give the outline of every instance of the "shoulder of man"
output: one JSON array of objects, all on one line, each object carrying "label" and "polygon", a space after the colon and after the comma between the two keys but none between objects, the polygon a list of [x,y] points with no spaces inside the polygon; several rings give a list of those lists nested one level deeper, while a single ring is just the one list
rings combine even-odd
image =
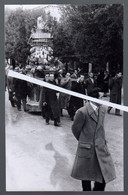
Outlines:
[{"label": "shoulder of man", "polygon": [[85,114],[87,109],[87,104],[89,103],[85,103],[85,105],[77,110],[76,113],[81,113]]}]

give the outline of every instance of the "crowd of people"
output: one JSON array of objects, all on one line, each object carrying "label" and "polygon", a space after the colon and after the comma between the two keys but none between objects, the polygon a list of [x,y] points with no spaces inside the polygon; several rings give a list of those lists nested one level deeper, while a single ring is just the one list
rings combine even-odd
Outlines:
[{"label": "crowd of people", "polygon": [[[39,105],[43,118],[45,119],[46,125],[49,125],[51,119],[54,121],[54,126],[59,127],[61,122],[60,119],[63,115],[63,110],[66,109],[70,117],[73,122],[72,127],[72,132],[78,143],[76,155],[73,166],[71,176],[76,179],[81,180],[81,183],[83,191],[104,191],[107,183],[115,179],[116,175],[113,161],[110,153],[107,146],[106,141],[105,135],[104,124],[105,108],[97,103],[90,101],[84,100],[78,97],[74,96],[45,87],[38,87],[38,98],[35,100],[39,101]],[[101,74],[96,78],[92,72],[89,72],[87,79],[82,72],[75,70],[72,74],[68,72],[64,73],[63,70],[59,70],[58,74],[48,73],[44,75],[44,81],[49,83],[63,88],[68,90],[87,95],[94,98],[99,98],[101,92],[103,92],[103,96],[107,96],[110,91],[110,101],[114,103],[121,104],[122,73],[120,71],[116,72],[115,76],[109,77],[108,72],[104,71],[104,78]],[[21,111],[21,101],[23,106],[24,111],[27,111],[26,103],[27,101],[27,97],[31,97],[32,87],[33,89],[33,84],[22,80],[13,78],[8,76],[8,71],[13,69],[13,66],[9,66],[8,70],[6,68],[6,75],[7,87],[9,94],[9,99],[11,103],[12,107],[17,107],[18,110]],[[27,70],[17,67],[13,70],[23,74],[27,74]],[[120,116],[120,110],[115,109],[115,114]],[[108,113],[110,113],[112,107],[108,107]],[[91,185],[92,180],[94,183],[93,190]]]},{"label": "crowd of people", "polygon": [[[26,103],[28,98],[32,99],[32,92],[33,86],[36,87],[36,101],[39,101],[39,105],[41,110],[42,115],[45,119],[48,126],[50,119],[54,120],[54,126],[60,126],[60,119],[63,115],[63,110],[66,109],[72,121],[74,120],[75,113],[79,108],[83,107],[86,101],[80,98],[50,89],[33,84],[22,80],[7,76],[8,74],[8,70],[13,70],[13,66],[10,65],[6,71],[6,83],[9,94],[9,99],[11,103],[12,107],[17,107],[18,110],[21,111],[21,104],[23,105],[23,109],[26,113],[27,109]],[[99,92],[102,92],[102,96],[106,97],[110,91],[110,102],[121,104],[121,98],[122,78],[122,74],[119,70],[114,77],[110,77],[107,71],[101,73],[95,76],[92,72],[88,73],[88,76],[85,76],[79,69],[74,71],[72,74],[69,72],[65,73],[61,68],[57,73],[50,73],[42,74],[41,69],[38,68],[36,71],[40,77],[42,76],[44,81],[78,93],[83,94],[90,96],[94,96],[95,98],[99,98]],[[34,71],[30,71],[28,67],[24,68],[19,66],[20,67],[15,67],[14,71],[34,77]],[[116,115],[120,115],[120,110],[116,109],[115,112]],[[110,113],[112,107],[108,107],[108,113]]]}]

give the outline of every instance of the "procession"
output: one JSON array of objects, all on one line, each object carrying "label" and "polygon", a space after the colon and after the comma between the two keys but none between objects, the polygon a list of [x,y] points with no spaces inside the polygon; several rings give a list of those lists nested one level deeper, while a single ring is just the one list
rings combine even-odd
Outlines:
[{"label": "procession", "polygon": [[[6,48],[5,73],[5,113],[6,135],[6,190],[9,191],[123,191],[123,109],[120,109],[123,104],[123,68],[121,57],[115,59],[106,57],[105,62],[98,64],[98,55],[82,54],[82,49],[80,54],[73,52],[73,46],[66,41],[67,45],[61,54],[60,52],[64,46],[59,39],[60,34],[56,32],[55,24],[57,25],[55,18],[50,16],[50,8],[46,6],[47,12],[40,15],[40,11],[44,10],[44,8],[39,8],[37,17],[35,17],[35,25],[33,25],[27,40],[28,47],[22,49],[18,57],[16,53],[10,55],[9,47]],[[74,14],[76,10],[83,16],[85,12],[90,13],[91,8],[94,14],[97,9],[110,12],[117,9],[112,5],[102,5],[98,7],[78,6],[68,6],[61,7],[63,15],[65,12]],[[80,48],[76,41],[75,49]],[[6,39],[9,45],[8,33],[7,32]],[[58,9],[58,5],[51,9]],[[9,18],[6,23],[9,27]],[[65,49],[70,45],[68,52]],[[116,51],[112,50],[114,56]],[[16,13],[21,13],[19,9]],[[9,16],[11,21],[11,11]],[[67,18],[67,23],[71,21]],[[105,100],[108,104],[103,104]],[[121,9],[120,4],[118,9],[117,10]],[[60,24],[58,21],[58,30]],[[22,51],[25,52],[22,57]]]}]

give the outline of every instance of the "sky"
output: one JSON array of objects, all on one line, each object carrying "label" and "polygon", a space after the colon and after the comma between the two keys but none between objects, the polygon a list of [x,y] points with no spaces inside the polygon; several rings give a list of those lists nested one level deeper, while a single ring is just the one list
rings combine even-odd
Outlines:
[{"label": "sky", "polygon": [[[39,7],[47,7],[48,9],[48,6],[53,8],[51,9],[50,10],[52,16],[57,18],[58,20],[60,17],[60,13],[57,8],[57,5],[55,4],[49,4],[51,5],[45,4],[27,4],[29,5],[25,4],[18,4],[16,5],[12,4],[14,5],[11,4],[9,5],[5,5],[5,8],[10,8],[8,9],[14,10],[22,6],[23,9],[31,9]],[[46,10],[47,12],[47,9]]]},{"label": "sky", "polygon": [[[5,7],[6,7],[13,10],[20,7],[21,6],[25,9],[31,9],[36,7],[43,6],[43,5],[39,4],[27,4],[29,5],[25,4],[26,5],[20,4],[16,4],[18,5],[5,5]],[[44,6],[48,6],[46,5],[44,5]]]}]

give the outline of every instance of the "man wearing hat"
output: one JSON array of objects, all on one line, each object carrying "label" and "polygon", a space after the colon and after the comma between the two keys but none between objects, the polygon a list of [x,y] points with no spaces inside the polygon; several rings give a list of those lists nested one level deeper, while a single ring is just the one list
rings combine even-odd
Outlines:
[{"label": "man wearing hat", "polygon": [[[104,191],[105,189],[106,184],[114,179],[115,179],[115,171],[114,164],[108,149],[106,140],[105,135],[104,125],[105,109],[104,107],[96,103],[89,101],[85,104],[85,106],[77,110],[72,127],[72,131],[74,135],[78,142],[78,145],[75,159],[73,167],[71,176],[76,179],[81,180],[82,184],[82,187],[83,191]],[[98,98],[99,94],[97,90],[93,91],[92,89],[89,94],[91,97]],[[93,190],[91,185],[91,181],[94,181],[94,185]]]}]

